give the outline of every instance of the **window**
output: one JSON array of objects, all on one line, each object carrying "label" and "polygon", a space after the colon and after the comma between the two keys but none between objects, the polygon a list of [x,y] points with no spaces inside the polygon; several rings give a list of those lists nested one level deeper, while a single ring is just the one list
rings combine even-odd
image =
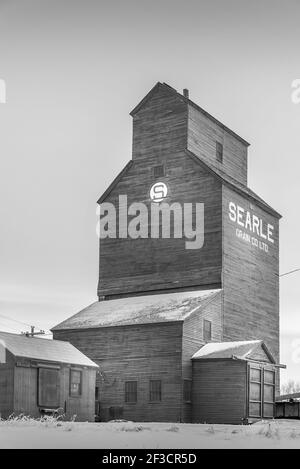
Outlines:
[{"label": "window", "polygon": [[204,319],[203,324],[203,337],[205,341],[210,341],[212,337],[212,325],[211,321]]},{"label": "window", "polygon": [[126,382],[125,383],[125,402],[128,403],[136,403],[137,401],[137,381],[128,381]]},{"label": "window", "polygon": [[222,164],[223,160],[223,146],[220,142],[216,142],[216,157],[217,161],[221,162]]},{"label": "window", "polygon": [[155,165],[153,172],[154,170],[154,176],[155,178],[162,177],[165,175],[165,169],[164,165],[157,165],[156,167]]},{"label": "window", "polygon": [[59,407],[59,369],[44,368],[40,367],[38,371],[38,405],[43,407],[52,408]]},{"label": "window", "polygon": [[70,396],[73,397],[77,397],[81,395],[82,387],[82,372],[78,370],[72,370],[71,368],[70,373]]},{"label": "window", "polygon": [[161,401],[161,380],[150,380],[150,402],[154,402]]},{"label": "window", "polygon": [[188,379],[184,379],[183,388],[183,400],[186,402],[191,402],[192,398],[191,394],[192,390],[192,380]]}]

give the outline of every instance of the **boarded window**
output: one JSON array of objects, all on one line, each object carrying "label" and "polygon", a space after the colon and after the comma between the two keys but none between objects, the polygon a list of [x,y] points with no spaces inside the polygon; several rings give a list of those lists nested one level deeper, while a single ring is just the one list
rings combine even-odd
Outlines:
[{"label": "boarded window", "polygon": [[154,170],[154,176],[155,178],[162,177],[165,175],[165,169],[164,165],[156,165],[158,166],[154,166],[153,172]]},{"label": "boarded window", "polygon": [[212,337],[212,325],[211,321],[204,319],[203,324],[203,337],[205,341],[210,341]]},{"label": "boarded window", "polygon": [[49,408],[54,408],[59,407],[59,370],[55,369],[45,368],[39,368],[38,373],[38,405]]},{"label": "boarded window", "polygon": [[223,160],[223,146],[220,142],[216,142],[216,157],[217,161],[221,162],[222,164]]},{"label": "boarded window", "polygon": [[183,385],[183,398],[185,402],[191,402],[192,398],[192,380],[188,379],[185,379]]},{"label": "boarded window", "polygon": [[70,373],[70,396],[73,397],[77,397],[81,395],[82,391],[82,372],[78,370],[72,370],[71,368]]},{"label": "boarded window", "polygon": [[136,403],[137,401],[137,381],[128,381],[126,382],[125,383],[125,402],[128,403]]},{"label": "boarded window", "polygon": [[149,396],[150,402],[161,401],[161,380],[150,380],[150,398]]}]

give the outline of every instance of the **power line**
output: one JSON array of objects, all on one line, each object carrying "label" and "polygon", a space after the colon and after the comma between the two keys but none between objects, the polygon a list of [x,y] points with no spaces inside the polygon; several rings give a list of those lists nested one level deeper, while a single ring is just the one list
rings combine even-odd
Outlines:
[{"label": "power line", "polygon": [[300,271],[300,268],[299,268],[292,270],[279,275],[279,277],[282,277],[296,272]]},{"label": "power line", "polygon": [[[19,320],[17,320],[8,316],[4,315],[0,313],[0,317],[1,317],[10,321],[21,324],[22,325],[30,328],[33,326],[30,324],[26,323]],[[39,327],[39,325],[36,326]],[[42,329],[41,326],[40,329]],[[49,330],[48,328],[47,330]]]},{"label": "power line", "polygon": [[21,321],[14,319],[8,316],[6,316],[0,313],[0,317],[4,318],[11,321],[24,325],[30,327],[31,325],[27,323],[25,323]]},{"label": "power line", "polygon": [[20,334],[20,330],[17,330],[16,328],[5,325],[7,324],[0,323],[0,326],[4,328],[4,329],[8,329],[14,333]]}]

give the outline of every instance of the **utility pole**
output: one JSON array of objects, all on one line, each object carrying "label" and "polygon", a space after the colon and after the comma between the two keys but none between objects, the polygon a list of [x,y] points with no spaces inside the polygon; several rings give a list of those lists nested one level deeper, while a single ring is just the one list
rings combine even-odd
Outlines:
[{"label": "utility pole", "polygon": [[37,332],[35,332],[35,326],[31,326],[30,329],[31,329],[30,332],[26,331],[27,332],[21,332],[21,335],[24,335],[28,337],[33,337],[39,335],[44,335],[45,333],[44,329]]}]

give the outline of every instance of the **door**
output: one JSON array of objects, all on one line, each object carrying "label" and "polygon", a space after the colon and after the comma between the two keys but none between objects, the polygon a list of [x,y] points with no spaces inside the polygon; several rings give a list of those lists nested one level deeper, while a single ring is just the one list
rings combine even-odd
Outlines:
[{"label": "door", "polygon": [[275,393],[275,371],[271,369],[266,369],[266,368],[251,364],[249,367],[249,392],[248,415],[253,418],[274,418]]},{"label": "door", "polygon": [[59,370],[50,368],[39,368],[38,373],[38,405],[42,407],[49,408],[55,408],[59,407]]}]

